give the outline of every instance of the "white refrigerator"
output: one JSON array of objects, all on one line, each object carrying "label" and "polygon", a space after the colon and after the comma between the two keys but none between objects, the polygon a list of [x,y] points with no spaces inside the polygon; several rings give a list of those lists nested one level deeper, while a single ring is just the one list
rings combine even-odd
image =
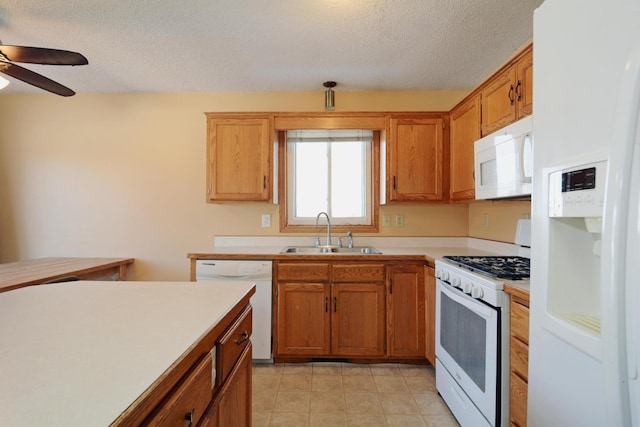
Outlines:
[{"label": "white refrigerator", "polygon": [[640,0],[547,0],[534,12],[534,174],[532,200],[532,231],[528,417],[529,426],[640,426],[640,402],[638,381],[639,347],[640,279]]}]

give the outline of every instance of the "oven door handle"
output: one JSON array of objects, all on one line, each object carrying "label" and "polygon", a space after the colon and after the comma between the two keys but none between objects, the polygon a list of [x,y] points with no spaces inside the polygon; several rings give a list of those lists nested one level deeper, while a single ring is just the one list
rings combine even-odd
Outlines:
[{"label": "oven door handle", "polygon": [[486,319],[490,318],[495,314],[495,310],[485,306],[477,301],[465,296],[461,295],[457,292],[449,289],[438,279],[438,285],[442,292],[446,295],[453,300],[466,307],[470,310]]}]

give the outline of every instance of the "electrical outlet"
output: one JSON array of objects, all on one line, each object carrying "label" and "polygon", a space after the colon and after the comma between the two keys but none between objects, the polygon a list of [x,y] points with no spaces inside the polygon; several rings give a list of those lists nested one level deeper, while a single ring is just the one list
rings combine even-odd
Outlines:
[{"label": "electrical outlet", "polygon": [[263,228],[267,228],[271,227],[271,218],[269,214],[262,214],[262,226]]},{"label": "electrical outlet", "polygon": [[391,216],[387,214],[383,214],[382,217],[382,226],[385,227],[390,227],[391,225]]},{"label": "electrical outlet", "polygon": [[396,215],[395,218],[395,223],[396,227],[404,227],[404,216],[402,215]]}]

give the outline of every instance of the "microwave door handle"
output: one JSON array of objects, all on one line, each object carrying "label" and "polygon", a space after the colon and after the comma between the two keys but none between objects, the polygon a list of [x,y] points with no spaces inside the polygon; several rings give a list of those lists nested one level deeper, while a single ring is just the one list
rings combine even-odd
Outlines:
[{"label": "microwave door handle", "polygon": [[[529,132],[519,137],[518,149],[519,149],[518,157],[519,165],[519,175],[520,183],[531,183],[531,177],[525,176],[525,161],[524,163],[525,155],[525,149],[527,145],[531,146],[531,137]],[[531,151],[531,149],[528,150]]]}]

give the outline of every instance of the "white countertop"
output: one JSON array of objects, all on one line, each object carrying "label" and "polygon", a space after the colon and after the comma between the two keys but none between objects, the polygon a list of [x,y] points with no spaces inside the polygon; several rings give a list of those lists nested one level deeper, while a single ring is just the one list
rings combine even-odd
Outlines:
[{"label": "white countertop", "polygon": [[108,426],[170,366],[209,329],[220,321],[254,286],[248,282],[218,283],[212,286],[189,282],[70,282],[22,288],[0,294],[0,426]]}]

